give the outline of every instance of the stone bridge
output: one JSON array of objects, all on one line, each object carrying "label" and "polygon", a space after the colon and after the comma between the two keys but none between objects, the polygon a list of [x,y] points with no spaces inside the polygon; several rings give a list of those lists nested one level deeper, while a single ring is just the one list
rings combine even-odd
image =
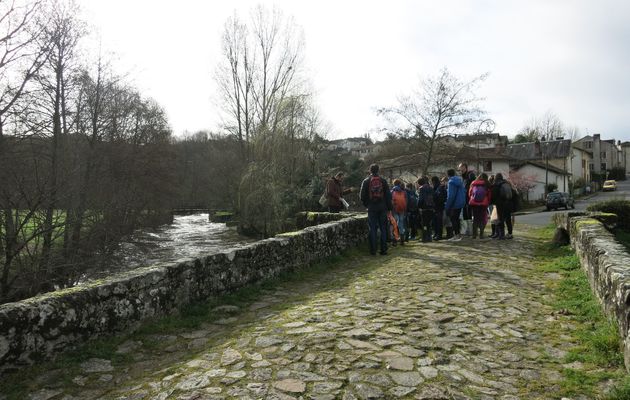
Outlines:
[{"label": "stone bridge", "polygon": [[[533,260],[537,239],[524,227],[519,227],[514,240],[417,243],[391,249],[390,256],[369,256],[365,248],[353,249],[321,267],[292,279],[284,279],[255,291],[246,291],[211,306],[212,313],[201,312],[202,317],[173,317],[160,324],[108,342],[107,351],[92,351],[91,358],[43,365],[32,379],[24,379],[21,394],[37,400],[60,399],[307,399],[320,400],[345,399],[555,399],[562,378],[563,358],[572,338],[556,333],[560,323],[548,303],[551,294],[546,282],[559,277],[536,270]],[[562,329],[571,330],[570,321],[562,321]]]}]

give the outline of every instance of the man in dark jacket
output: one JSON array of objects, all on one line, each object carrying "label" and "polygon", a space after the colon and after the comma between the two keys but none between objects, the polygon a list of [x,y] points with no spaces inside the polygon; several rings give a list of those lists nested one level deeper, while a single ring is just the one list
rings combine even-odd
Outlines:
[{"label": "man in dark jacket", "polygon": [[367,208],[368,214],[370,253],[375,256],[377,247],[377,230],[380,230],[380,255],[387,255],[387,213],[392,210],[392,203],[390,191],[386,180],[382,178],[378,175],[379,169],[379,165],[373,164],[370,167],[370,175],[362,183],[360,193],[360,199],[363,205]]},{"label": "man in dark jacket", "polygon": [[338,172],[335,176],[329,179],[326,186],[326,191],[327,195],[329,212],[334,213],[339,213],[344,207],[342,202],[342,198],[344,194],[350,193],[353,190],[350,188],[343,191],[342,184],[344,176],[343,172]]},{"label": "man in dark jacket", "polygon": [[[468,193],[470,188],[471,183],[476,180],[476,176],[473,171],[468,169],[468,165],[465,163],[460,163],[458,166],[458,170],[460,171],[462,180],[464,184],[466,194]],[[468,202],[468,196],[466,195],[466,201],[464,206],[462,210],[464,225],[463,229],[466,235],[470,235],[472,228],[472,210]]]}]

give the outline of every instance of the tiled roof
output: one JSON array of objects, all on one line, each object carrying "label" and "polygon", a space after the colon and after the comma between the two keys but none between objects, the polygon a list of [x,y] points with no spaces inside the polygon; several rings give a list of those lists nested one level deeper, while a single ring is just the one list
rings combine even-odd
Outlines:
[{"label": "tiled roof", "polygon": [[565,139],[563,140],[558,140],[538,142],[511,144],[507,146],[507,154],[516,159],[521,160],[541,160],[545,156],[552,159],[569,157],[571,145],[571,139]]}]

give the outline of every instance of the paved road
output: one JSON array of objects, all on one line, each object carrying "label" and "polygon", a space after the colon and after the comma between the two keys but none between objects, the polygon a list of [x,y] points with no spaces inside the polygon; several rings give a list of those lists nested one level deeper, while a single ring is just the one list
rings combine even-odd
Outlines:
[{"label": "paved road", "polygon": [[[585,210],[588,205],[592,203],[602,201],[618,198],[630,199],[630,179],[625,181],[619,181],[617,191],[611,192],[599,192],[587,199],[583,200],[577,200],[575,204],[577,210]],[[565,210],[560,210],[556,211],[540,211],[531,213],[524,215],[520,215],[516,217],[517,223],[520,223],[537,226],[543,226],[548,225],[551,221],[551,216],[558,212],[565,212]]]},{"label": "paved road", "polygon": [[321,400],[396,399],[518,400],[559,398],[560,384],[566,369],[584,367],[565,363],[564,356],[573,345],[571,336],[557,333],[576,330],[575,322],[551,310],[549,281],[559,276],[539,271],[532,261],[537,239],[521,224],[514,240],[498,241],[465,239],[461,242],[415,243],[392,249],[388,257],[369,257],[366,250],[347,256],[328,270],[292,283],[282,283],[264,292],[251,303],[218,307],[214,318],[195,328],[142,334],[127,339],[117,348],[115,357],[100,358],[56,368],[45,367],[46,373],[20,383],[27,391],[22,398],[45,400],[108,399],[208,400],[229,399]]}]

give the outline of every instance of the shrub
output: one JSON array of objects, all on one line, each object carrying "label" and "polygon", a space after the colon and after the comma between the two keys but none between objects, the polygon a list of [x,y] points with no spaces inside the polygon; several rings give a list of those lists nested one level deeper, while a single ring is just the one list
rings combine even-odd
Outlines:
[{"label": "shrub", "polygon": [[624,168],[622,167],[614,167],[609,171],[608,175],[608,179],[613,180],[625,180],[626,178],[626,172]]},{"label": "shrub", "polygon": [[607,201],[599,202],[589,205],[587,208],[588,211],[598,211],[603,212],[612,213],[617,215],[618,219],[619,228],[630,230],[630,200],[613,199]]},{"label": "shrub", "polygon": [[579,177],[581,178],[578,178],[573,181],[573,187],[574,189],[578,189],[582,188],[586,186],[586,183],[584,179],[584,178]]}]

